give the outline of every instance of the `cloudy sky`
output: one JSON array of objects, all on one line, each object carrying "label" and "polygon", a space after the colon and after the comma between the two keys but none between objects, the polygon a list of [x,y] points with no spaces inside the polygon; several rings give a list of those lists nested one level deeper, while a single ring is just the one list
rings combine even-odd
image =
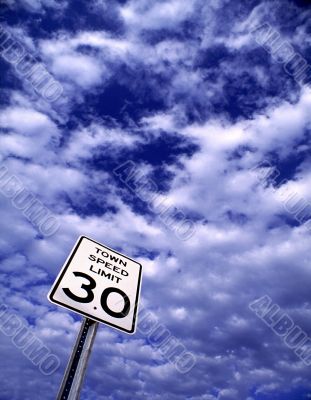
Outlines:
[{"label": "cloudy sky", "polygon": [[[142,303],[196,359],[196,363],[188,373],[182,374],[157,348],[141,328],[133,337],[101,324],[99,328],[82,395],[85,400],[126,400],[130,399],[171,400],[305,400],[311,397],[310,368],[248,305],[266,295],[279,310],[279,316],[287,315],[307,336],[311,336],[310,263],[311,172],[310,168],[311,92],[310,85],[311,41],[311,10],[309,1],[149,0],[2,0],[0,7],[0,102],[0,233],[1,305],[18,318],[60,359],[61,365],[53,374],[46,376],[12,342],[11,338],[0,332],[0,400],[54,400],[81,321],[80,316],[50,304],[45,296],[79,235],[86,235],[139,261],[143,266]],[[16,191],[23,191],[48,210],[53,226],[49,229],[33,221],[12,196]],[[30,65],[51,75],[40,86],[30,73]],[[7,178],[16,183],[8,192]],[[290,56],[298,62],[290,64]]]}]

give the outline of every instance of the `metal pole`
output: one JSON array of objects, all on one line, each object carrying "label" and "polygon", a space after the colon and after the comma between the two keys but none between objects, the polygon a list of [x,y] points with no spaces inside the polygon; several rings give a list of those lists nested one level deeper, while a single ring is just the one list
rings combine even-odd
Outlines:
[{"label": "metal pole", "polygon": [[88,318],[84,318],[71,356],[66,369],[64,376],[57,398],[57,400],[77,400],[79,399],[88,361],[99,323]]}]

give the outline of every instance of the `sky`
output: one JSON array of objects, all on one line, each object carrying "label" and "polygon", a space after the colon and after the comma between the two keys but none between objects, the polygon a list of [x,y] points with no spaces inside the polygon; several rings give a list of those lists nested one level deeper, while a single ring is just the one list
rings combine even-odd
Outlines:
[{"label": "sky", "polygon": [[[310,165],[311,95],[311,22],[311,1],[267,0],[230,1],[226,0],[2,0],[0,6],[0,274],[0,400],[54,400],[81,323],[80,315],[50,303],[46,296],[79,235],[86,235],[140,262],[143,267],[141,306],[192,358],[193,364],[181,371],[175,359],[167,356],[145,326],[143,312],[138,316],[137,334],[129,335],[100,324],[81,395],[82,400],[191,400],[306,400],[311,398],[310,367],[307,357],[311,341],[310,259],[311,175]],[[43,364],[35,365],[12,337],[22,325],[60,361],[54,371]],[[291,328],[307,339],[301,351],[286,342]],[[35,216],[26,208],[35,202],[43,214]],[[9,328],[2,314],[12,322]]]}]

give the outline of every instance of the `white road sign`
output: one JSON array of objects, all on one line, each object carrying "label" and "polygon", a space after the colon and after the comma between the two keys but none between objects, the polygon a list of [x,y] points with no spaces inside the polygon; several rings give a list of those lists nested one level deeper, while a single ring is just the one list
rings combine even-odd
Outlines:
[{"label": "white road sign", "polygon": [[56,280],[48,296],[51,302],[69,309],[97,321],[111,326],[128,333],[135,333],[136,319],[140,291],[142,268],[141,264],[85,236],[81,236],[77,242]]}]

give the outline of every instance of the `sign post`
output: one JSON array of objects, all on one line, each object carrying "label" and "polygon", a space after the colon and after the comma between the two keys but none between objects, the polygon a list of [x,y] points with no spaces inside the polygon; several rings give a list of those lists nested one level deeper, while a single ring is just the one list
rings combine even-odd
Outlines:
[{"label": "sign post", "polygon": [[74,400],[79,399],[88,361],[99,323],[87,318],[84,318],[83,322],[74,347],[72,354],[68,363],[60,389],[56,400]]},{"label": "sign post", "polygon": [[136,261],[89,238],[81,236],[66,261],[49,293],[48,298],[51,302],[80,314],[85,317],[63,379],[57,400],[75,400],[79,398],[84,376],[99,322],[105,324],[129,334],[135,333],[139,297],[140,293],[142,266]]}]

